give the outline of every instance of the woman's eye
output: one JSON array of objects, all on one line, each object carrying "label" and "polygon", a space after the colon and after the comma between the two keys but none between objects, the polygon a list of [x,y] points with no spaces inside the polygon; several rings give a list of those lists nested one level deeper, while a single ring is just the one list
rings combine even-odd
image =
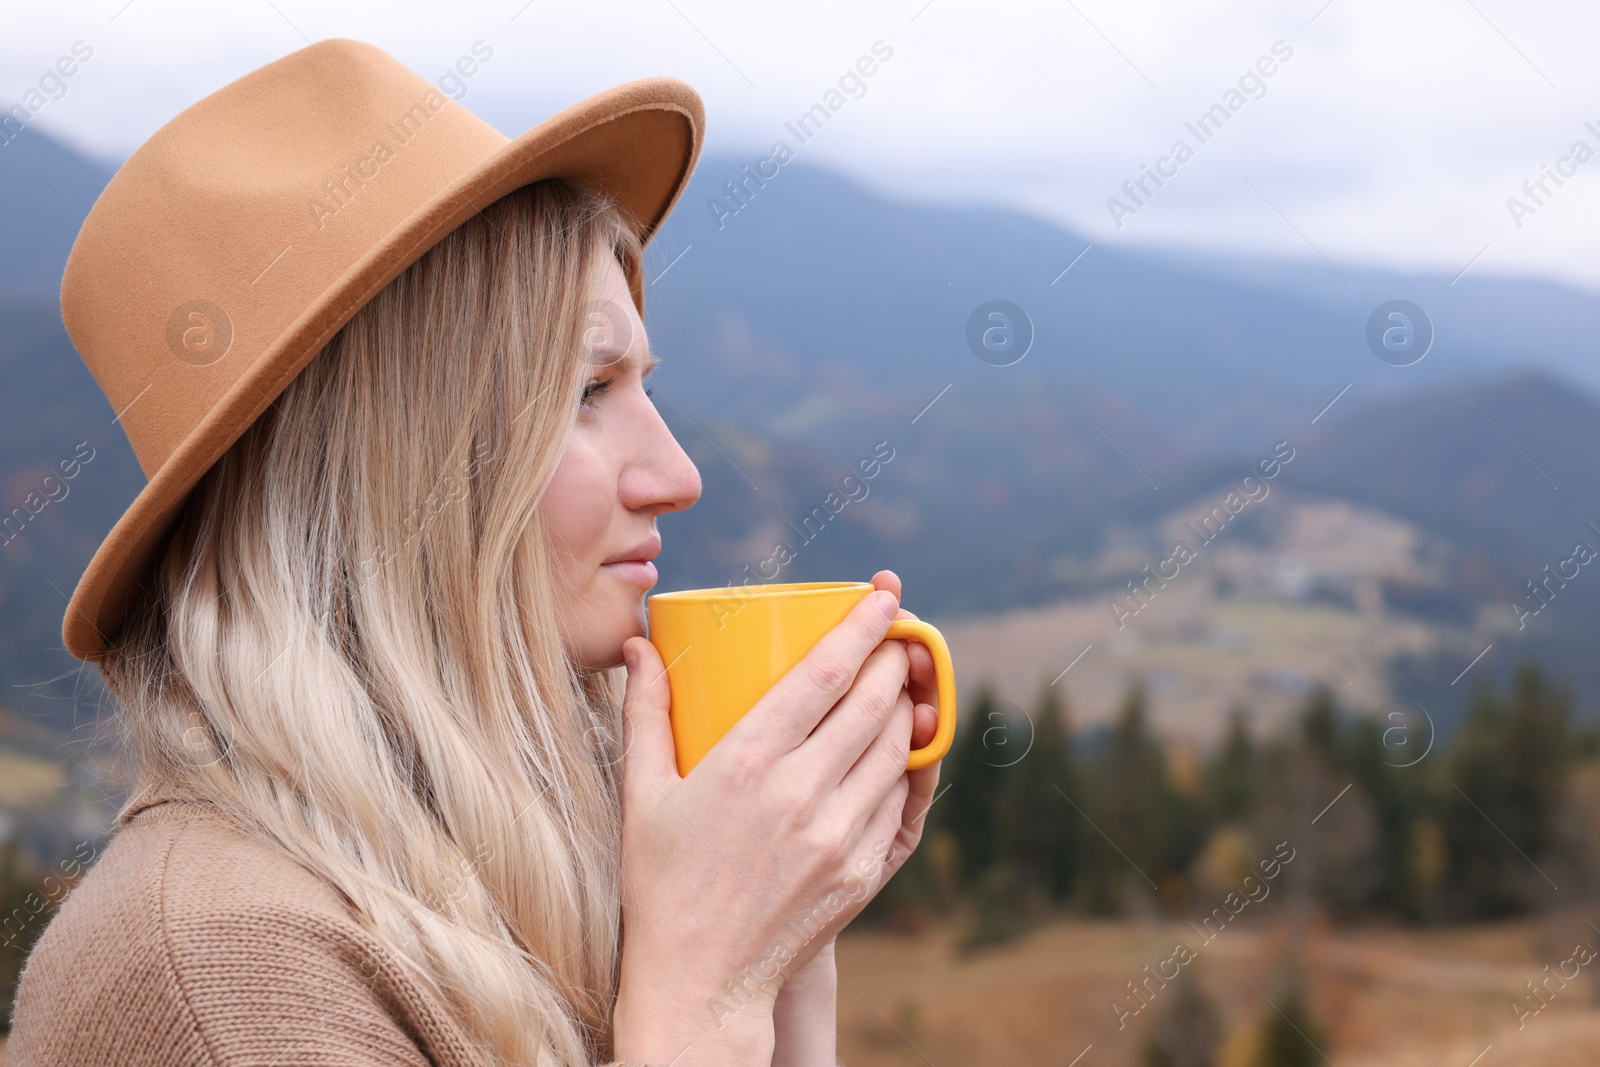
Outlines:
[{"label": "woman's eye", "polygon": [[[591,381],[584,389],[580,398],[580,405],[589,409],[594,406],[590,401],[591,396],[604,395],[609,389],[615,380],[613,379]],[[646,397],[653,397],[653,388],[645,388]]]},{"label": "woman's eye", "polygon": [[[593,380],[584,389],[580,398],[580,405],[585,408],[590,408],[594,407],[590,400],[592,396],[603,395],[609,390],[615,379]],[[645,388],[646,397],[653,397],[653,388]]]}]

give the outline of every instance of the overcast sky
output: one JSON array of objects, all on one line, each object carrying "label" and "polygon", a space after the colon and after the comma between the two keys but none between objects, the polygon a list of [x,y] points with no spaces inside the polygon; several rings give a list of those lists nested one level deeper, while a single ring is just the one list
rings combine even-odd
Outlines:
[{"label": "overcast sky", "polygon": [[[893,53],[796,158],[840,169],[859,182],[915,199],[1001,202],[1064,224],[1098,245],[1177,244],[1411,269],[1540,275],[1600,289],[1600,160],[1572,155],[1577,141],[1600,153],[1600,4],[1462,0],[1150,3],[1080,0],[1044,4],[939,0],[791,5],[781,10],[722,0],[642,0],[626,3],[313,0],[99,0],[0,8],[0,107],[10,107],[80,40],[94,53],[33,121],[84,150],[119,160],[186,105],[250,70],[326,36],[372,41],[433,80],[480,42],[493,55],[465,84],[464,104],[511,136],[590,93],[638,77],[663,73],[689,80],[707,100],[709,151],[761,158],[791,120],[815,103],[878,41]],[[1204,141],[1187,127],[1215,103],[1236,108]],[[1132,199],[1121,188],[1148,165],[1170,175]],[[1560,166],[1566,176],[1530,197],[1522,187]],[[1170,154],[1180,139],[1193,153],[1180,162]]]}]

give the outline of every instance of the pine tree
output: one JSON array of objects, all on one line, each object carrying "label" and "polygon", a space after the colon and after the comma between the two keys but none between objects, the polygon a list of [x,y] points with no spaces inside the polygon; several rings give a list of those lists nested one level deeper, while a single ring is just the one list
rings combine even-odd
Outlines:
[{"label": "pine tree", "polygon": [[1556,822],[1565,793],[1572,746],[1568,697],[1548,685],[1536,663],[1522,663],[1513,686],[1510,720],[1504,755],[1512,772],[1512,803],[1522,820],[1520,846],[1534,856],[1548,852],[1556,842]]},{"label": "pine tree", "polygon": [[1215,818],[1222,823],[1237,820],[1248,812],[1254,793],[1257,753],[1249,728],[1249,711],[1241,705],[1235,705],[1230,714],[1228,735],[1208,773],[1208,791]]},{"label": "pine tree", "polygon": [[1301,728],[1302,740],[1308,749],[1325,759],[1330,766],[1338,764],[1339,744],[1337,714],[1333,696],[1326,684],[1318,683],[1308,695],[1301,717]]},{"label": "pine tree", "polygon": [[1096,879],[1103,887],[1127,882],[1128,878],[1157,880],[1164,874],[1185,870],[1199,845],[1194,817],[1169,780],[1163,749],[1147,730],[1145,693],[1142,682],[1135,681],[1128,690],[1117,724],[1107,745],[1098,755],[1089,777],[1091,817],[1106,841],[1094,849]]},{"label": "pine tree", "polygon": [[998,707],[992,684],[984,685],[961,728],[950,756],[945,760],[942,779],[949,782],[949,794],[935,807],[939,825],[950,832],[957,843],[961,882],[971,889],[996,860],[997,808],[1005,775],[1004,758],[998,754],[1012,739],[1014,727]]},{"label": "pine tree", "polygon": [[1507,703],[1487,684],[1476,690],[1464,725],[1451,753],[1442,822],[1450,871],[1448,881],[1456,899],[1456,909],[1474,918],[1517,913],[1530,905],[1529,885],[1537,895],[1541,877],[1531,866],[1552,848],[1571,754],[1567,696],[1549,689],[1536,665],[1525,664],[1520,668]]},{"label": "pine tree", "polygon": [[1313,900],[1338,915],[1350,916],[1369,904],[1381,874],[1378,861],[1379,831],[1374,801],[1350,770],[1348,745],[1338,728],[1338,710],[1329,693],[1320,686],[1307,695],[1295,731],[1267,742],[1258,761],[1256,788],[1247,820],[1252,837],[1263,843],[1291,842],[1299,857],[1289,867],[1278,887],[1298,907],[1310,907]]},{"label": "pine tree", "polygon": [[1449,881],[1459,910],[1468,916],[1492,916],[1516,911],[1519,897],[1507,879],[1504,853],[1510,849],[1495,828],[1495,818],[1508,819],[1509,776],[1499,747],[1510,715],[1491,686],[1485,682],[1475,689],[1462,727],[1452,750],[1444,798],[1444,832],[1450,868]]},{"label": "pine tree", "polygon": [[1001,859],[1015,865],[1022,885],[1039,887],[1053,902],[1065,901],[1071,893],[1081,860],[1083,819],[1063,797],[1078,798],[1079,790],[1065,722],[1065,711],[1052,686],[1044,686],[1031,719],[1033,726],[1032,744],[1025,757],[1016,752],[1017,763],[1009,768],[999,805]]},{"label": "pine tree", "polygon": [[[1377,854],[1380,871],[1373,888],[1373,902],[1396,912],[1414,910],[1412,866],[1416,822],[1424,812],[1424,797],[1418,784],[1424,780],[1413,760],[1420,760],[1432,740],[1427,722],[1377,720],[1366,716],[1357,726],[1347,746],[1346,762],[1357,784],[1373,801],[1378,835]],[[1392,733],[1397,742],[1391,745],[1385,739]]]}]

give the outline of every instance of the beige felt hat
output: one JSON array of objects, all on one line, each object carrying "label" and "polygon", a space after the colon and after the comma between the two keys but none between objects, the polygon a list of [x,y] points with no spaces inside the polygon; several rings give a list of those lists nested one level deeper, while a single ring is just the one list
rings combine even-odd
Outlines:
[{"label": "beige felt hat", "polygon": [[[646,242],[682,193],[703,145],[704,109],[696,90],[680,80],[657,77],[628,82],[573,105],[511,140],[378,47],[350,39],[328,39],[294,52],[232,82],[185,110],[153,134],[116,173],[85,219],[64,270],[61,301],[64,324],[132,445],[149,481],[100,545],[74,591],[63,624],[65,647],[80,660],[100,658],[195,483],[365,302],[473,213],[519,187],[552,176],[584,181],[608,191],[635,220]],[[644,266],[631,262],[626,271],[635,302],[643,314]]]}]

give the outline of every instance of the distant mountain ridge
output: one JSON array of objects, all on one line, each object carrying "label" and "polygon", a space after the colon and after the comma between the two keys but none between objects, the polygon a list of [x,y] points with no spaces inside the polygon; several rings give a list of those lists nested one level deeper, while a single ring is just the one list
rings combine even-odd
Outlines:
[{"label": "distant mountain ridge", "polygon": [[[1016,211],[903,202],[868,185],[794,161],[721,227],[706,204],[744,161],[708,156],[650,251],[647,309],[663,415],[702,471],[706,492],[690,512],[663,517],[662,588],[736,583],[880,441],[895,451],[864,497],[803,546],[781,581],[860,576],[890,565],[904,577],[921,615],[988,611],[1099,591],[1079,566],[1127,526],[1153,523],[1189,496],[1211,491],[1284,439],[1299,451],[1285,482],[1413,520],[1483,563],[1467,582],[1476,597],[1508,596],[1529,565],[1553,558],[1600,489],[1600,408],[1572,351],[1600,315],[1600,297],[1548,283],[1483,277],[1413,279],[1343,268],[1351,283],[1295,265],[1201,261],[1102,247]],[[0,185],[17,239],[0,249],[0,429],[9,510],[47,469],[87,440],[99,451],[66,501],[47,510],[4,553],[0,680],[36,713],[60,718],[64,689],[29,689],[76,666],[59,648],[60,612],[91,551],[144,481],[106,402],[69,344],[56,305],[60,268],[89,204],[112,172],[32,131],[0,151]],[[1379,297],[1417,299],[1437,309],[1438,349],[1410,368],[1389,367],[1365,347],[1365,320]],[[1033,348],[1013,366],[990,366],[967,347],[967,321],[979,304],[1001,297],[1022,306],[1033,326]],[[1466,343],[1473,306],[1498,309],[1479,342]]]},{"label": "distant mountain ridge", "polygon": [[84,156],[29,125],[0,147],[0,204],[5,204],[6,241],[0,242],[0,296],[57,299],[67,255],[86,214],[111,177],[116,168]]},{"label": "distant mountain ridge", "polygon": [[1322,432],[1307,445],[1296,473],[1305,487],[1365,503],[1405,518],[1506,561],[1531,561],[1570,544],[1590,520],[1600,522],[1600,400],[1543,370],[1529,369],[1491,381],[1440,385],[1399,398],[1383,400],[1329,417]]}]

